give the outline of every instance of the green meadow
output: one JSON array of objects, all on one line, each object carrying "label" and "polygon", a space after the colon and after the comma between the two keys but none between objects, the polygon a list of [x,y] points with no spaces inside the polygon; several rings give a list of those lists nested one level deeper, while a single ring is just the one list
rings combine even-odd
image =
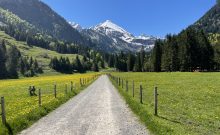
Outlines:
[{"label": "green meadow", "polygon": [[[157,134],[161,134],[168,135],[166,134],[184,135],[188,134],[193,135],[201,134],[206,135],[220,135],[220,73],[180,73],[175,73],[112,73],[112,75],[128,80],[129,89],[126,93],[125,86],[125,82],[123,90],[121,86],[119,86],[113,81],[115,86],[119,89],[119,91],[123,96],[133,111],[138,115],[140,119],[147,127],[153,133]],[[154,116],[154,89],[157,85],[159,94],[158,99],[158,116]],[[140,104],[139,93],[140,85],[144,86],[143,87],[143,104]],[[135,83],[135,96],[133,99],[132,92],[132,83],[133,79]]]},{"label": "green meadow", "polygon": [[[86,74],[63,75],[45,76],[39,77],[27,78],[12,80],[0,80],[0,97],[4,96],[5,100],[5,105],[7,125],[3,126],[1,119],[0,121],[0,135],[11,134],[15,134],[28,127],[38,120],[64,103],[74,96],[76,95],[93,81],[95,75],[98,75],[95,73],[88,73]],[[36,92],[37,96],[30,96],[28,90],[30,86],[36,86]],[[42,98],[41,99],[43,105],[39,106],[39,99],[38,95],[39,89],[41,89]],[[88,79],[87,83],[81,86],[80,82],[80,78]],[[54,84],[56,84],[56,90],[57,96],[55,99],[54,88]],[[73,83],[72,91],[71,89],[71,80]],[[67,90],[65,89],[67,85]]]}]

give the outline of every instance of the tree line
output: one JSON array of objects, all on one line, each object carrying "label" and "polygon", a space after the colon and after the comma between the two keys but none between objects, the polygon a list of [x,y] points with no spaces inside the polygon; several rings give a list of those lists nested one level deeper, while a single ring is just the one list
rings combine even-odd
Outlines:
[{"label": "tree line", "polygon": [[136,54],[131,52],[129,53],[124,53],[123,51],[117,54],[105,54],[105,60],[107,64],[108,62],[108,66],[114,68],[119,71],[125,72],[129,71],[128,72],[132,71],[137,72],[142,72],[146,71],[146,64],[149,54],[150,53],[145,52],[144,48],[142,48],[141,51],[136,53]]},{"label": "tree line", "polygon": [[215,64],[213,60],[214,56],[214,51],[206,35],[203,31],[197,31],[193,29],[190,28],[183,31],[178,35],[168,35],[165,41],[157,41],[155,45],[155,47],[152,53],[152,70],[157,72],[164,71],[181,71],[185,72],[200,71],[210,71],[214,70],[214,66]]},{"label": "tree line", "polygon": [[157,40],[154,49],[150,52],[145,52],[144,47],[139,52],[135,54],[131,53],[124,53],[122,52],[118,54],[112,54],[108,55],[106,60],[110,68],[111,67],[116,68],[116,70],[125,72],[129,71],[142,72],[174,72],[179,71],[183,72],[204,71],[213,71],[220,70],[220,55],[218,47],[212,46],[209,41],[206,34],[202,31],[198,31],[190,28],[184,30],[177,35],[167,35],[165,40]]},{"label": "tree line", "polygon": [[[18,41],[22,41],[26,42],[30,46],[35,46],[47,49],[61,53],[80,54],[80,55],[85,54],[88,50],[89,48],[79,42],[75,42],[75,43],[63,41],[56,38],[52,36],[47,34],[43,31],[24,20],[21,19],[17,16],[11,12],[0,8],[0,13],[1,17],[0,17],[3,24],[0,26],[0,30],[4,31],[7,34],[14,38]],[[88,46],[94,46],[94,44],[90,41],[86,39],[85,40],[86,44],[88,41]]]},{"label": "tree line", "polygon": [[62,57],[58,58],[56,57],[52,58],[50,63],[50,67],[58,72],[69,74],[74,73],[83,73],[87,71],[93,71],[97,72],[101,69],[99,68],[104,69],[106,66],[105,57],[105,53],[101,53],[91,50],[85,55],[83,56],[76,55],[76,58],[72,60],[71,60],[67,57]]}]

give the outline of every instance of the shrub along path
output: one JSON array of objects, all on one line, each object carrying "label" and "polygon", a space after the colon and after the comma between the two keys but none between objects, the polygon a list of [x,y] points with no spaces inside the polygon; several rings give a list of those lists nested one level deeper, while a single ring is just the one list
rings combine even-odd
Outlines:
[{"label": "shrub along path", "polygon": [[107,76],[103,75],[85,90],[62,106],[40,120],[28,129],[21,132],[22,135],[31,134],[31,135],[46,134],[83,134],[96,135],[98,134],[113,135],[117,134],[126,135],[140,134],[147,135],[148,133],[147,129],[141,124],[140,124],[138,120],[127,106],[124,100],[120,96],[110,81]]}]

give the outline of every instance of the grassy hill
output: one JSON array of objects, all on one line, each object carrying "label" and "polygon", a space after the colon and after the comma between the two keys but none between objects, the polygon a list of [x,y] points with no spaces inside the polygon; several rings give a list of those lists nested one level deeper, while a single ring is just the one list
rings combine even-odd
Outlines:
[{"label": "grassy hill", "polygon": [[[36,58],[38,60],[39,64],[40,65],[41,65],[46,75],[47,74],[59,74],[53,70],[49,68],[50,59],[56,56],[58,57],[58,58],[62,56],[63,57],[69,57],[70,60],[72,60],[76,58],[76,54],[61,54],[54,51],[52,51],[45,49],[33,46],[33,47],[28,46],[26,43],[26,42],[17,41],[13,38],[6,34],[2,31],[0,31],[0,39],[4,39],[9,43],[13,45],[17,46],[17,47],[20,51],[22,54],[22,56],[26,56]],[[79,57],[82,58],[82,56]]]}]

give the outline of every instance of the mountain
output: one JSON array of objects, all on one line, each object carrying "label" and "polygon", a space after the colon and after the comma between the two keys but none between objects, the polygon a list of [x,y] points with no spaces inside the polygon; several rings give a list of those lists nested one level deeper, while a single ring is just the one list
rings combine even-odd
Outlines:
[{"label": "mountain", "polygon": [[92,42],[96,44],[97,48],[102,49],[103,49],[106,51],[116,52],[123,51],[129,51],[134,52],[138,51],[143,47],[148,51],[152,49],[153,46],[155,41],[157,38],[150,36],[143,35],[138,37],[136,37],[121,27],[109,20],[106,21],[88,29],[83,29],[80,33],[89,39],[93,41]]},{"label": "mountain", "polygon": [[220,4],[217,4],[209,10],[205,15],[194,24],[191,26],[189,26],[195,29],[200,30],[201,30],[201,29],[205,31],[203,32],[210,33],[220,33]]},{"label": "mountain", "polygon": [[[147,50],[151,50],[155,42],[156,38],[149,36],[141,35],[143,36],[136,37],[114,23],[108,20],[94,27],[87,29],[83,29],[79,24],[75,23],[71,23],[67,22],[64,18],[59,15],[43,2],[39,0],[0,0],[0,7],[8,12],[17,16],[19,19],[24,21],[28,26],[24,29],[21,25],[22,32],[27,33],[30,29],[36,32],[36,31],[43,34],[51,36],[56,39],[63,40],[76,43],[81,45],[81,44],[89,47],[93,49],[98,50],[109,52],[130,51],[135,52],[139,50],[143,47]],[[5,19],[0,20],[0,25],[6,25],[11,22],[8,16],[6,22]],[[15,26],[16,24],[12,24]]]},{"label": "mountain", "polygon": [[52,36],[55,38],[68,41],[80,43],[84,43],[84,40],[80,33],[75,29],[62,17],[55,12],[48,6],[39,0],[0,0],[0,7],[11,12],[16,15],[23,20],[27,21],[28,22],[32,25],[39,29],[42,33],[47,33],[47,34]]},{"label": "mountain", "polygon": [[69,22],[69,23],[72,27],[80,32],[83,30],[83,29],[80,24],[73,22]]}]

